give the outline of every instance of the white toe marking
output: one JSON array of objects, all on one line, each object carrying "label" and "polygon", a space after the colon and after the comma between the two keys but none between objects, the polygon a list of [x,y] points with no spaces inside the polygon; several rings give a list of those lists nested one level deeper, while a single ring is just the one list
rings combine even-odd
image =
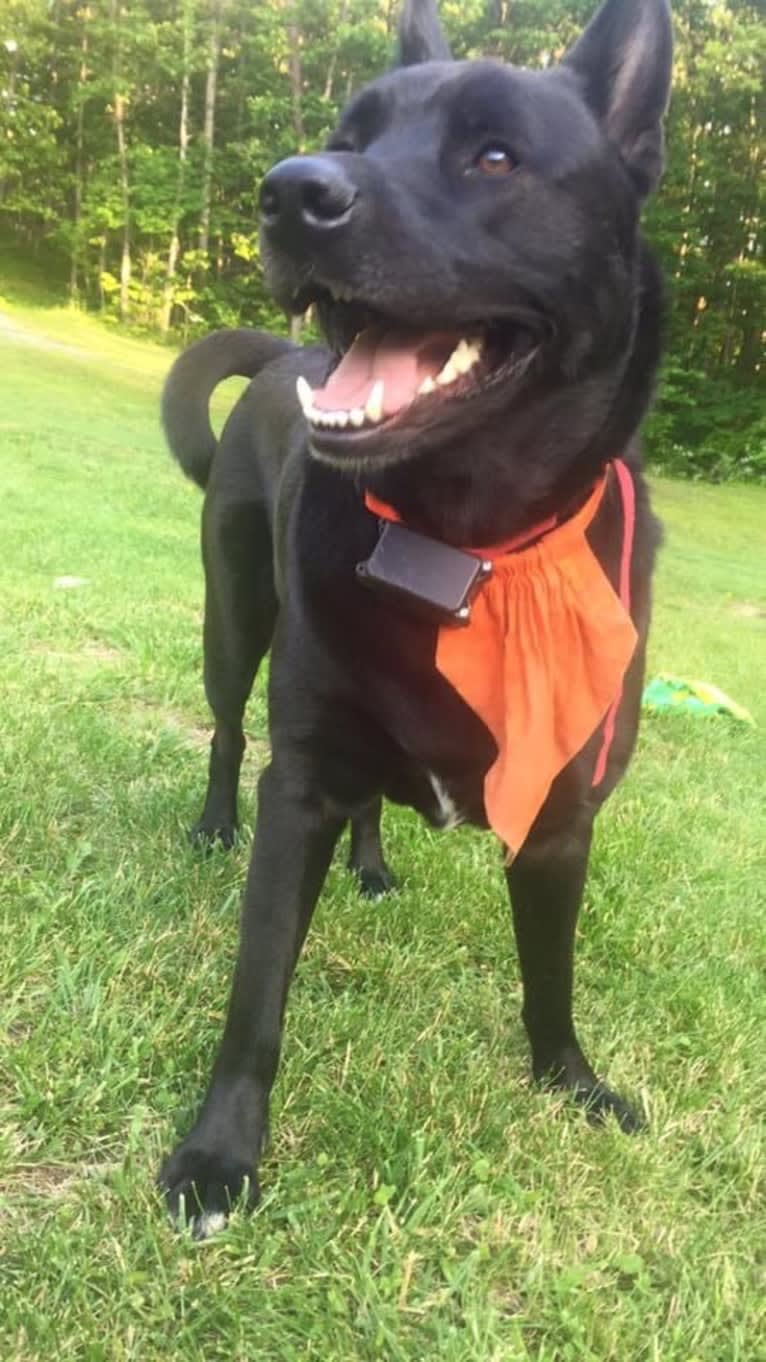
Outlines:
[{"label": "white toe marking", "polygon": [[459,825],[462,821],[462,815],[440,779],[433,772],[428,772],[428,777],[434,791],[442,821],[441,826],[445,829],[451,829]]},{"label": "white toe marking", "polygon": [[226,1217],[223,1212],[217,1211],[218,1212],[204,1213],[198,1217],[196,1228],[200,1238],[207,1238],[219,1232],[225,1228],[226,1224]]}]

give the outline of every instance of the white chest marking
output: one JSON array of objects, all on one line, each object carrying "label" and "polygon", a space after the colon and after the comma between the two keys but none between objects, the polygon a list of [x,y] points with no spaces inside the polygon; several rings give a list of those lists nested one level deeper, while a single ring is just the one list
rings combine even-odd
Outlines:
[{"label": "white chest marking", "polygon": [[434,773],[428,771],[428,776],[436,798],[441,821],[441,827],[448,830],[458,826],[462,821],[462,816],[443,784]]}]

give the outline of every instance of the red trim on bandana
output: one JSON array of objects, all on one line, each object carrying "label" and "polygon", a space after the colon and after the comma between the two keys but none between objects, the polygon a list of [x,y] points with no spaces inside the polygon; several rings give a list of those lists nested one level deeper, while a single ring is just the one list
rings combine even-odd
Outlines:
[{"label": "red trim on bandana", "polygon": [[[619,597],[626,611],[630,615],[631,605],[630,581],[635,527],[635,489],[633,479],[627,466],[622,459],[616,459],[613,464],[617,477],[622,499],[623,519],[623,539],[620,565],[619,586]],[[604,778],[615,731],[617,715],[623,694],[622,685],[606,717],[602,742],[593,775],[592,787],[598,786]]]}]

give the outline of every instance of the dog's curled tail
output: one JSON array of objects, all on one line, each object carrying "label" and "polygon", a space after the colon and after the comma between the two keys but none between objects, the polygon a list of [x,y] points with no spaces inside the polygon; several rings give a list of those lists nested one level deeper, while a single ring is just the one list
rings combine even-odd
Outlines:
[{"label": "dog's curled tail", "polygon": [[194,343],[177,358],[164,385],[161,406],[162,422],[168,444],[186,474],[202,488],[206,486],[217,441],[210,422],[209,403],[213,391],[220,382],[231,376],[253,377],[266,365],[293,347],[291,342],[257,331],[245,329],[222,329]]}]

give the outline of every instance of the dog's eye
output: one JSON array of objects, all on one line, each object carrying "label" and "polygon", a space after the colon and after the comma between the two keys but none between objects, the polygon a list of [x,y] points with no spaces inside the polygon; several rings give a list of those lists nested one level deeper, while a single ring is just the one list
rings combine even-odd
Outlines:
[{"label": "dog's eye", "polygon": [[478,170],[485,175],[497,177],[508,175],[514,169],[514,164],[508,152],[499,145],[490,145],[481,152],[475,163]]}]

